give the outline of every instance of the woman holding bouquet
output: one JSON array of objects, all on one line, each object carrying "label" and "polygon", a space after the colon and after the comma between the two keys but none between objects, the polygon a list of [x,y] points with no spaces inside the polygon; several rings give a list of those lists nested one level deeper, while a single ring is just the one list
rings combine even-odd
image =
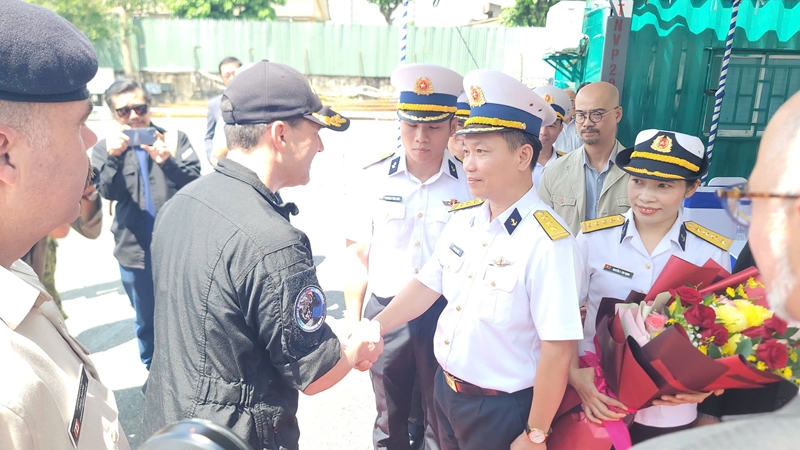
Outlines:
[{"label": "woman holding bouquet", "polygon": [[[710,259],[729,271],[730,261],[728,249],[732,241],[693,222],[684,222],[680,209],[684,199],[694,194],[700,184],[700,178],[707,172],[709,163],[701,139],[676,132],[645,129],[637,136],[636,145],[620,152],[615,161],[620,168],[630,174],[628,193],[631,209],[623,215],[606,217],[584,222],[577,239],[583,255],[588,282],[586,297],[587,313],[584,329],[584,339],[579,346],[579,356],[588,351],[594,352],[595,322],[599,304],[604,297],[625,298],[633,291],[648,292],[672,255],[701,267]],[[637,411],[630,430],[633,443],[690,427],[697,416],[696,405],[712,393],[687,393],[665,397],[653,402],[654,406]],[[569,380],[581,398],[586,416],[591,422],[612,421],[625,417],[627,409],[621,402],[599,392],[594,383],[595,373],[593,368],[579,368],[578,359],[574,357]],[[649,323],[656,327],[664,324]]]}]

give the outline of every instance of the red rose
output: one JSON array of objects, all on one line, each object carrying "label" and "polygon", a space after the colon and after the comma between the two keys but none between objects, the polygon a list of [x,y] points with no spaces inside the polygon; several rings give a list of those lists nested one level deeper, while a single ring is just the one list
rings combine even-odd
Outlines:
[{"label": "red rose", "polygon": [[763,326],[770,330],[770,331],[775,332],[782,336],[786,334],[788,329],[788,323],[779,317],[774,315],[768,319],[763,322]]},{"label": "red rose", "polygon": [[762,325],[763,326],[751,327],[746,329],[741,332],[743,335],[749,338],[756,338],[771,339],[773,338],[772,334],[772,330],[768,329],[766,326]]},{"label": "red rose", "polygon": [[[708,340],[715,345],[719,346],[723,346],[727,343],[729,338],[729,334],[727,330],[723,325],[717,324],[713,324],[708,328],[701,331],[700,335],[703,340]],[[713,337],[713,341],[709,339]]]},{"label": "red rose", "polygon": [[700,304],[698,304],[687,309],[684,313],[684,317],[689,325],[697,326],[703,328],[708,328],[715,325],[716,313],[713,308]]},{"label": "red rose", "polygon": [[788,350],[784,345],[774,340],[770,340],[759,344],[756,350],[756,357],[765,363],[770,370],[782,369],[788,364]]},{"label": "red rose", "polygon": [[686,306],[691,305],[696,305],[702,303],[703,299],[698,290],[687,286],[683,286],[676,289],[668,291],[674,297],[679,297],[682,305]]}]

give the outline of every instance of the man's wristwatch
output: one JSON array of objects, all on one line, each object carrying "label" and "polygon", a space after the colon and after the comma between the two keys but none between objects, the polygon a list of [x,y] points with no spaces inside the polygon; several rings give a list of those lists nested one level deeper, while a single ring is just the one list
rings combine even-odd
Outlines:
[{"label": "man's wristwatch", "polygon": [[545,442],[549,435],[552,431],[552,427],[548,432],[544,432],[544,431],[538,428],[532,428],[527,422],[525,425],[525,431],[530,441],[536,444],[540,444]]}]

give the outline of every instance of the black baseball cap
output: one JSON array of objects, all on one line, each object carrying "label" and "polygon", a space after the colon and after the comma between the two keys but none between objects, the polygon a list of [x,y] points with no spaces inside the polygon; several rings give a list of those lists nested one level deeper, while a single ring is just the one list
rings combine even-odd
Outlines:
[{"label": "black baseball cap", "polygon": [[323,106],[318,96],[314,93],[305,77],[298,71],[286,65],[262,60],[236,75],[222,96],[230,102],[230,110],[223,101],[222,117],[226,124],[262,124],[302,117],[334,131],[344,131],[349,127],[350,121],[331,109]]}]

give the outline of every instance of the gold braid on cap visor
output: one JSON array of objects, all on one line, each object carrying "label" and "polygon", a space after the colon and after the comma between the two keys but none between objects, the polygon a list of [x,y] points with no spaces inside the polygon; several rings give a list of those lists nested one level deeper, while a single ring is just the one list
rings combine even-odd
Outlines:
[{"label": "gold braid on cap visor", "polygon": [[421,117],[415,116],[408,114],[404,111],[400,109],[396,112],[405,119],[412,121],[428,122],[431,121],[440,121],[445,119],[453,113],[444,113],[439,115],[427,117]]},{"label": "gold braid on cap visor", "polygon": [[657,154],[646,152],[635,151],[631,153],[630,159],[639,158],[657,161],[675,165],[682,167],[695,173],[699,172],[700,168],[696,165],[683,159],[671,156]]},{"label": "gold braid on cap visor", "polygon": [[418,104],[398,103],[398,109],[400,110],[411,111],[432,112],[436,112],[457,113],[457,107],[453,106],[449,106],[429,104]]},{"label": "gold braid on cap visor", "polygon": [[627,166],[624,169],[627,171],[646,175],[655,176],[661,178],[683,180],[681,179],[686,179],[680,176],[671,174],[667,174],[659,171],[651,171],[644,169],[635,168]]},{"label": "gold braid on cap visor", "polygon": [[465,110],[459,109],[457,109],[455,113],[456,116],[460,116],[469,117],[470,113],[470,110],[466,109]]},{"label": "gold braid on cap visor", "polygon": [[527,126],[525,123],[516,121],[510,121],[496,118],[484,117],[477,116],[475,117],[471,117],[465,121],[465,126],[473,124],[480,124],[484,125],[497,126],[522,130],[525,130]]}]

